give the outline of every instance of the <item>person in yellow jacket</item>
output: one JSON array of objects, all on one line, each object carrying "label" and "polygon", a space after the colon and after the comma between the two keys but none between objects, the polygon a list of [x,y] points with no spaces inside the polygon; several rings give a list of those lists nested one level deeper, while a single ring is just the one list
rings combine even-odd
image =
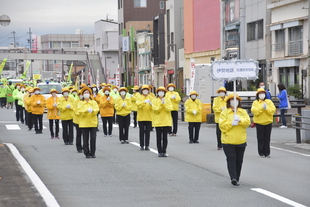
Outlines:
[{"label": "person in yellow jacket", "polygon": [[19,104],[18,108],[19,106],[20,117],[21,123],[24,124],[25,122],[24,114],[25,110],[24,105],[23,98],[25,94],[26,86],[22,84],[20,86],[20,90],[15,94],[15,98],[17,101],[18,106]]},{"label": "person in yellow jacket", "polygon": [[79,126],[80,117],[78,111],[78,106],[81,100],[82,101],[83,99],[83,95],[82,95],[80,90],[79,89],[78,94],[79,99],[75,101],[74,102],[73,110],[74,114],[73,119],[73,125],[76,129],[76,146],[78,153],[82,153],[83,152],[82,141],[82,131],[80,127]]},{"label": "person in yellow jacket", "polygon": [[[198,98],[197,100],[198,93],[195,91],[191,91],[189,97],[190,97],[185,103],[185,113],[186,111],[185,117],[185,121],[188,122],[189,141],[190,145],[192,143],[199,143],[199,133],[201,125],[202,119],[202,103]],[[195,134],[194,136],[194,132],[195,130]]]},{"label": "person in yellow jacket", "polygon": [[[226,99],[227,105],[226,104],[227,109],[223,110],[220,116],[219,125],[222,132],[222,144],[225,155],[226,155],[227,165],[232,184],[239,187],[239,182],[245,149],[247,144],[246,143],[247,137],[246,133],[246,129],[250,124],[250,119],[247,111],[241,108],[241,98],[236,93],[236,100],[234,100],[234,93],[230,93]],[[233,111],[236,106],[236,112]]]},{"label": "person in yellow jacket", "polygon": [[[79,123],[79,127],[81,128],[83,136],[83,150],[86,157],[87,158],[96,158],[95,151],[96,153],[96,139],[98,120],[97,115],[99,111],[99,109],[98,105],[96,101],[91,99],[92,89],[88,87],[85,87],[81,89],[81,93],[83,96],[83,101],[80,101],[78,107],[78,114],[80,117]],[[89,147],[90,144],[90,149]]]},{"label": "person in yellow jacket", "polygon": [[34,94],[35,95],[31,96],[30,100],[32,108],[32,114],[35,126],[36,135],[37,134],[42,134],[43,132],[43,122],[42,120],[44,112],[45,106],[45,101],[46,101],[44,96],[40,94],[41,89],[37,87],[33,88]]},{"label": "person in yellow jacket", "polygon": [[214,117],[216,125],[217,146],[217,149],[220,150],[222,149],[221,138],[221,131],[219,127],[219,121],[220,113],[224,110],[226,109],[226,96],[227,92],[225,87],[221,87],[215,92],[218,93],[218,97],[214,98],[213,102],[213,106],[212,106],[214,113]]},{"label": "person in yellow jacket", "polygon": [[139,90],[139,86],[134,86],[133,91],[132,98],[131,96],[132,107],[133,115],[134,127],[132,128],[136,128],[137,126],[137,108],[136,101],[139,97],[140,95]]},{"label": "person in yellow jacket", "polygon": [[29,113],[28,110],[27,99],[29,99],[30,91],[29,93],[30,89],[32,90],[29,86],[27,89],[26,87],[25,93],[22,99],[25,110],[25,123],[28,127],[29,121],[29,115],[28,117]]},{"label": "person in yellow jacket", "polygon": [[[50,93],[52,96],[47,99],[46,102],[46,108],[48,109],[47,114],[47,119],[49,119],[49,127],[51,135],[51,139],[57,138],[58,140],[59,138],[59,121],[60,117],[59,115],[59,111],[57,107],[59,97],[58,99],[57,95],[58,91],[56,89],[52,89],[51,88]],[[54,131],[54,123],[55,125],[55,134]]]},{"label": "person in yellow jacket", "polygon": [[25,106],[27,106],[28,118],[28,122],[27,120],[28,126],[28,131],[31,131],[33,127],[34,121],[33,123],[34,118],[33,120],[32,108],[31,103],[31,98],[34,94],[33,89],[31,86],[29,89],[28,87],[28,94],[29,92],[28,96],[26,96],[24,100],[25,100]]},{"label": "person in yellow jacket", "polygon": [[73,145],[73,124],[74,110],[73,112],[74,104],[74,98],[70,97],[69,94],[69,89],[67,88],[63,88],[62,90],[62,94],[63,96],[59,98],[57,108],[59,109],[60,113],[60,117],[62,124],[62,130],[63,130],[62,134],[65,145]]},{"label": "person in yellow jacket", "polygon": [[273,102],[269,99],[267,99],[266,94],[267,92],[263,89],[265,88],[259,88],[257,91],[256,95],[256,99],[253,103],[251,108],[251,112],[252,112],[254,116],[253,119],[256,126],[258,148],[258,152],[259,156],[264,157],[270,157],[270,137],[272,129],[273,116],[276,110],[276,107],[275,107]]},{"label": "person in yellow jacket", "polygon": [[137,119],[139,127],[139,132],[140,150],[149,150],[150,133],[152,126],[153,111],[152,106],[152,97],[150,94],[150,89],[148,85],[143,85],[141,89],[142,93],[136,101],[137,107],[138,107],[137,112]]},{"label": "person in yellow jacket", "polygon": [[128,144],[129,143],[128,140],[128,134],[130,122],[131,104],[131,98],[127,97],[126,94],[128,92],[127,88],[123,87],[122,86],[119,90],[120,97],[115,100],[115,106],[117,118],[119,126],[119,139],[123,145],[124,143]]},{"label": "person in yellow jacket", "polygon": [[[119,96],[119,89],[118,87],[114,85],[113,87],[112,85],[112,91],[111,89],[110,95],[114,100],[115,102],[116,100]],[[113,120],[113,124],[117,124],[118,122],[116,112],[116,108],[114,111]]]},{"label": "person in yellow jacket", "polygon": [[[111,89],[108,87],[106,87],[101,90],[105,93],[101,97],[99,103],[100,114],[102,119],[103,127],[103,132],[105,137],[109,135],[111,137],[112,137],[113,123],[114,107],[115,105],[114,100],[112,96],[110,96]],[[108,123],[108,127],[107,129],[107,125]]]},{"label": "person in yellow jacket", "polygon": [[172,109],[171,114],[173,122],[173,128],[171,127],[169,132],[170,136],[176,136],[178,127],[178,117],[179,103],[181,99],[178,92],[174,91],[176,87],[174,84],[171,83],[167,85],[167,89],[168,91],[166,94],[166,98],[168,98],[171,100],[173,107],[173,111]]},{"label": "person in yellow jacket", "polygon": [[172,120],[171,116],[172,104],[170,100],[165,97],[165,93],[168,91],[162,86],[157,88],[156,92],[157,94],[157,98],[154,98],[152,102],[153,117],[152,126],[155,127],[156,133],[156,140],[158,153],[158,157],[167,157],[166,151],[168,143],[168,134],[169,130],[172,125]]}]

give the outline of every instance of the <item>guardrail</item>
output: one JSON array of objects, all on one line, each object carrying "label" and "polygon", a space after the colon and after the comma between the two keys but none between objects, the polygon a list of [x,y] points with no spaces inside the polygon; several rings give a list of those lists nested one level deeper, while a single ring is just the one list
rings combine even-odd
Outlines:
[{"label": "guardrail", "polygon": [[301,126],[303,125],[310,125],[310,122],[309,120],[309,123],[305,122],[302,122],[301,118],[302,119],[308,119],[310,120],[310,117],[305,116],[293,115],[291,116],[294,118],[292,122],[295,123],[295,127],[293,124],[293,128],[296,129],[296,143],[301,143],[301,130],[303,130],[310,131],[310,128],[305,128]]}]

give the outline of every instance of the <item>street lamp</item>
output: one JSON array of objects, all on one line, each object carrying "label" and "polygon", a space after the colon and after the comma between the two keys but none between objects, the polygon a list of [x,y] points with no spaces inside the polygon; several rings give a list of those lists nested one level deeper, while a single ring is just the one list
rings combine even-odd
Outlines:
[{"label": "street lamp", "polygon": [[107,84],[108,80],[108,74],[107,63],[107,59],[111,59],[111,57],[105,57],[105,67],[106,75],[106,79],[105,81]]}]

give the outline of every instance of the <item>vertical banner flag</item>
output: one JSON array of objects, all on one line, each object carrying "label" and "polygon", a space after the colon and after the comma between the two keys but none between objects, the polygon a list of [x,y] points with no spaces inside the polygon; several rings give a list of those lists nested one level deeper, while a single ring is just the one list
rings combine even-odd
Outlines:
[{"label": "vertical banner flag", "polygon": [[0,66],[0,74],[1,76],[2,72],[7,60],[8,59],[4,58]]},{"label": "vertical banner flag", "polygon": [[195,73],[195,61],[194,59],[190,59],[190,91],[193,91],[194,89]]},{"label": "vertical banner flag", "polygon": [[167,86],[167,75],[168,77],[167,72],[167,63],[169,62],[165,61],[164,72],[164,85]]},{"label": "vertical banner flag", "polygon": [[116,78],[115,85],[119,87],[120,85],[120,68],[118,64],[118,67],[116,71]]},{"label": "vertical banner flag", "polygon": [[80,79],[79,74],[76,78],[75,85],[75,89],[78,89],[79,87],[79,83]]},{"label": "vertical banner flag", "polygon": [[91,70],[89,67],[88,72],[88,84],[92,85],[92,81],[93,83],[92,79]]},{"label": "vertical banner flag", "polygon": [[73,65],[73,61],[70,66],[70,68],[68,74],[67,82],[71,82],[71,77]]},{"label": "vertical banner flag", "polygon": [[151,79],[151,83],[154,87],[155,73],[154,68],[154,64],[151,60],[151,75],[152,75]]},{"label": "vertical banner flag", "polygon": [[81,83],[84,83],[84,69],[82,69],[81,76]]},{"label": "vertical banner flag", "polygon": [[25,70],[24,71],[21,77],[21,79],[26,79],[27,73],[28,70],[31,63],[31,61],[27,61]]},{"label": "vertical banner flag", "polygon": [[138,80],[138,66],[136,66],[135,69],[135,74],[134,81],[134,85],[139,85],[138,82],[139,78]]},{"label": "vertical banner flag", "polygon": [[99,69],[97,69],[96,83],[96,84],[99,89]]}]

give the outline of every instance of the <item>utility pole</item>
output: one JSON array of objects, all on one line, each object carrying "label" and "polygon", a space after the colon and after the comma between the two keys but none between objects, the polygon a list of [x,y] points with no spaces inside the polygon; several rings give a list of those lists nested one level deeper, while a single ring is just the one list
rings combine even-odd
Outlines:
[{"label": "utility pole", "polygon": [[14,49],[16,46],[16,40],[15,36],[16,32],[15,31],[11,32],[13,33],[13,45]]},{"label": "utility pole", "polygon": [[[29,28],[29,33],[28,31],[29,37],[29,43],[30,47],[29,45],[30,49],[29,47],[30,51],[31,54],[32,50],[32,35],[31,28]],[[33,71],[32,62],[30,65],[30,75],[32,79],[33,76]]]}]

